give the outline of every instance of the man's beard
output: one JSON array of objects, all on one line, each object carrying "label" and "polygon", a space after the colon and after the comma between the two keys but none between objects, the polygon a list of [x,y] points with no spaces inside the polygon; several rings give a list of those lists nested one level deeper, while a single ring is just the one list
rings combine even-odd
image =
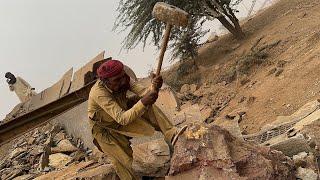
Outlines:
[{"label": "man's beard", "polygon": [[130,78],[126,73],[126,84],[125,84],[119,88],[119,92],[125,92],[129,90],[130,88]]},{"label": "man's beard", "polygon": [[130,88],[130,84],[129,83],[125,85],[123,85],[123,86],[119,88],[119,92],[125,92],[129,90]]}]

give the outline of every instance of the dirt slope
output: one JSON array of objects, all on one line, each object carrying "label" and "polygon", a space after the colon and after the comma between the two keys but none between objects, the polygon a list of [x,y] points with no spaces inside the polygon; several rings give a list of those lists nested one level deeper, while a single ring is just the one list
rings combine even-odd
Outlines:
[{"label": "dirt slope", "polygon": [[[218,114],[213,117],[217,121],[230,112],[238,108],[243,108],[247,109],[245,118],[240,123],[241,128],[247,133],[252,133],[260,130],[262,126],[275,120],[278,115],[289,115],[306,103],[319,98],[320,88],[320,79],[318,75],[320,74],[320,2],[317,0],[281,0],[271,7],[260,13],[243,24],[244,31],[248,35],[244,40],[238,41],[234,39],[229,35],[220,37],[218,41],[208,44],[201,48],[199,58],[195,60],[200,69],[192,69],[190,63],[185,63],[179,66],[175,66],[166,73],[166,80],[169,84],[173,84],[177,89],[184,83],[193,83],[197,84],[199,88],[208,87],[205,91],[212,91],[211,96],[215,97],[217,93],[226,93],[231,96],[226,107],[221,108]],[[205,96],[198,98],[203,106],[211,106],[216,99]],[[220,86],[224,86],[225,91],[221,91],[213,90]],[[176,71],[186,75],[178,78]]]}]

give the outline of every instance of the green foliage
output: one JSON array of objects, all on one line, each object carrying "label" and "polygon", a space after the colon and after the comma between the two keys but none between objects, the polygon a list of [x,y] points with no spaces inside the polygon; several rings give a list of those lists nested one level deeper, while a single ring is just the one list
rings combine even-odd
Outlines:
[{"label": "green foliage", "polygon": [[189,58],[193,58],[197,56],[198,54],[197,48],[201,38],[209,31],[204,31],[201,29],[201,25],[197,24],[198,19],[194,17],[193,16],[190,20],[187,28],[182,29],[178,30],[181,32],[172,33],[175,35],[180,35],[176,37],[173,37],[174,41],[171,45],[170,48],[172,48],[172,60],[173,60],[178,57],[183,60],[187,60]]},{"label": "green foliage", "polygon": [[[224,23],[236,23],[235,27],[239,26],[238,21],[233,12],[231,0],[120,0],[120,2],[117,10],[119,13],[113,30],[128,31],[129,29],[127,37],[123,41],[123,48],[129,50],[135,48],[139,43],[143,43],[144,48],[149,41],[155,46],[159,48],[161,39],[165,28],[165,24],[156,20],[152,16],[152,11],[155,4],[160,1],[176,6],[184,10],[190,14],[190,20],[187,28],[181,28],[175,27],[172,32],[170,39],[171,40],[169,46],[172,50],[172,59],[179,58],[183,60],[197,56],[197,49],[201,39],[208,31],[201,26],[205,21],[213,19],[217,17],[222,18],[228,17],[230,21],[224,21]],[[233,28],[230,25],[228,29]],[[236,3],[242,0],[237,0]]]}]

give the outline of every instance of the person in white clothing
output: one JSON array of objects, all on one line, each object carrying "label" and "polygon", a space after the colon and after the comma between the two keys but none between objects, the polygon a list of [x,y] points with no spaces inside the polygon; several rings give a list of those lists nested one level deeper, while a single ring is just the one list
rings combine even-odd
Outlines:
[{"label": "person in white clothing", "polygon": [[18,97],[21,102],[25,102],[29,100],[30,100],[31,97],[37,94],[34,88],[32,88],[30,84],[20,77],[15,77],[11,72],[7,72],[5,75],[5,78],[7,78],[7,82],[9,86],[10,91],[14,91]]}]

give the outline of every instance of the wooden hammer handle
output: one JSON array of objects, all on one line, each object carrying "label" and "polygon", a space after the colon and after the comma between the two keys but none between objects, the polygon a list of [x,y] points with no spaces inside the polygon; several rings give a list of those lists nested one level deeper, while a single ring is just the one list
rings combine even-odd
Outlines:
[{"label": "wooden hammer handle", "polygon": [[156,75],[159,75],[161,70],[162,65],[164,56],[167,46],[169,40],[170,34],[172,27],[172,25],[171,24],[167,24],[166,27],[163,41],[162,42],[160,53],[158,61],[158,65],[156,71]]}]

